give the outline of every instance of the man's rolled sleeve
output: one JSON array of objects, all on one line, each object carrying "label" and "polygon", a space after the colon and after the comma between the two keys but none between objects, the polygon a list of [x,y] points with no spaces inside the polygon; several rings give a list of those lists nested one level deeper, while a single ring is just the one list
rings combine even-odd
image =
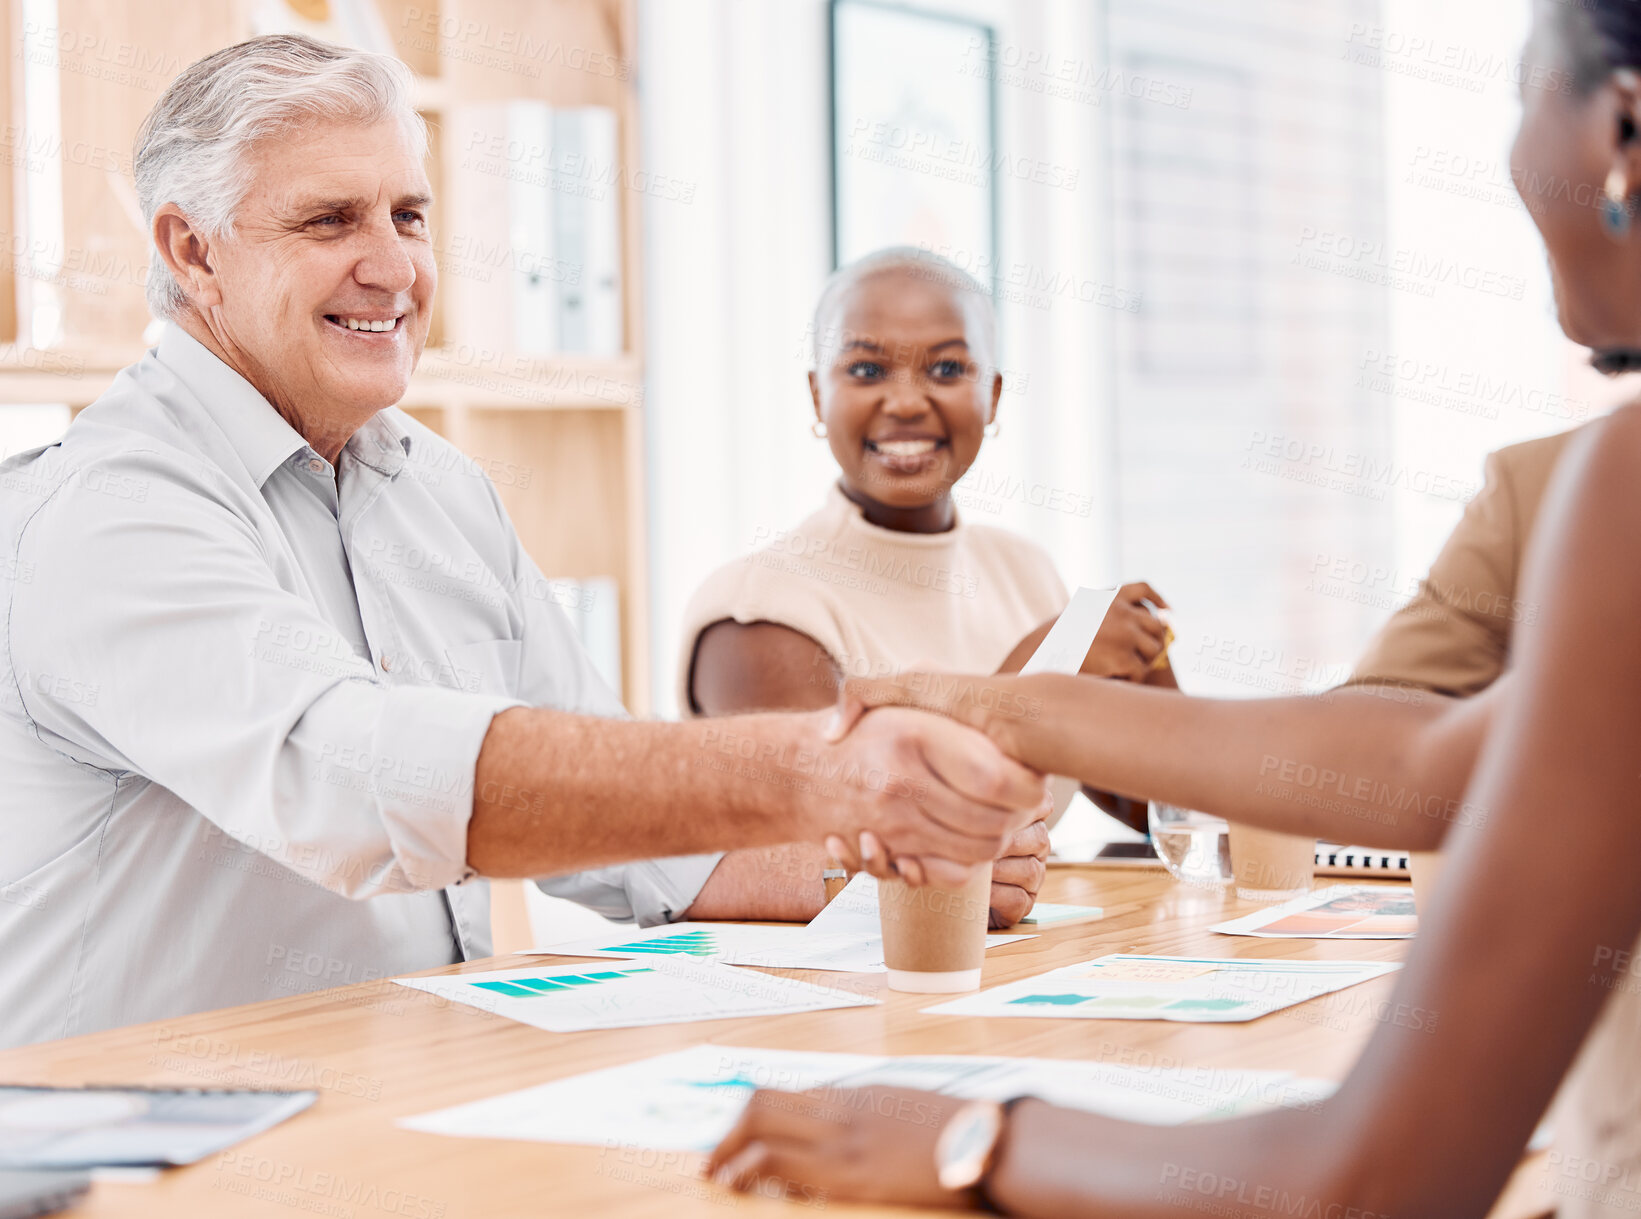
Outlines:
[{"label": "man's rolled sleeve", "polygon": [[467,836],[473,808],[476,762],[494,716],[523,702],[431,687],[398,687],[387,692],[377,718],[373,752],[379,813],[396,862],[416,889],[440,888],[472,878],[477,873],[467,864]]}]

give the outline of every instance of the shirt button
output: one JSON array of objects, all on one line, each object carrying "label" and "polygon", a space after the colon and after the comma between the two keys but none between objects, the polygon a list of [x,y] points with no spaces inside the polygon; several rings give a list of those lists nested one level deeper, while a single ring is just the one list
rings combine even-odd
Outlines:
[{"label": "shirt button", "polygon": [[307,467],[309,471],[317,474],[323,472],[325,468],[325,464],[320,458],[312,458],[307,463]]},{"label": "shirt button", "polygon": [[380,667],[385,672],[390,672],[392,668],[392,659],[391,654],[383,653],[380,659]]}]

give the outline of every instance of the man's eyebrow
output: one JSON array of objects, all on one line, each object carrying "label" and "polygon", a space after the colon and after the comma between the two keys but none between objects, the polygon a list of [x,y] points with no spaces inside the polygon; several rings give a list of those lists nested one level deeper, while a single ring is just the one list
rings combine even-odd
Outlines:
[{"label": "man's eyebrow", "polygon": [[364,205],[364,201],[356,197],[335,197],[328,198],[298,199],[292,203],[290,210],[294,213],[334,212],[348,212],[360,210]]},{"label": "man's eyebrow", "polygon": [[[297,200],[290,208],[291,212],[299,214],[328,213],[333,212],[348,213],[366,210],[372,202],[361,197],[334,197]],[[393,205],[394,210],[410,207],[425,209],[433,203],[432,195],[425,192],[418,192],[395,199]]]}]

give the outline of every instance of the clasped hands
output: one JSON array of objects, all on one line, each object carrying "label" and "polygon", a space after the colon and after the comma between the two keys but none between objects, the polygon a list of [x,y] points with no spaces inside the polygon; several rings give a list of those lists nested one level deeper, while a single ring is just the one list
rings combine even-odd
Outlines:
[{"label": "clasped hands", "polygon": [[841,689],[840,700],[823,730],[828,743],[875,756],[885,748],[896,758],[882,773],[922,778],[899,783],[900,808],[874,808],[871,828],[828,832],[827,851],[847,866],[883,878],[900,877],[910,884],[958,887],[973,866],[993,862],[992,926],[1008,926],[1029,912],[1046,872],[1049,839],[1045,818],[1053,807],[1042,775],[1017,761],[986,733],[987,716],[974,714],[981,704],[995,708],[1002,687],[1020,679],[971,678],[937,674],[908,674],[889,680],[850,679]]}]

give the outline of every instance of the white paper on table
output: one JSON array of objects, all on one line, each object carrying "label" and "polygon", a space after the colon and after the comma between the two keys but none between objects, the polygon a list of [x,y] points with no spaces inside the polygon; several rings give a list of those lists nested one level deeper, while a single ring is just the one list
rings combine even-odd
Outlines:
[{"label": "white paper on table", "polygon": [[[808,925],[807,931],[824,935],[870,935],[880,943],[881,928],[879,912],[877,878],[867,873],[857,873],[839,893]],[[1059,924],[1103,917],[1103,908],[1063,905],[1052,903],[1036,903],[1031,914],[1042,912],[1043,922],[1036,924],[1023,922],[1017,926],[1041,929]],[[987,935],[987,948],[1031,937],[1034,932],[1022,935]]]},{"label": "white paper on table", "polygon": [[[394,980],[399,984],[554,1032],[629,1027],[873,1005],[880,1000],[758,971],[736,969],[714,960],[672,955],[606,965],[574,965]],[[532,983],[554,989],[532,994],[505,993],[531,990]]]},{"label": "white paper on table", "polygon": [[1416,934],[1417,926],[1412,887],[1404,884],[1364,886],[1337,885],[1310,892],[1288,902],[1212,926],[1214,932],[1265,938],[1344,939],[1410,939]]},{"label": "white paper on table", "polygon": [[1309,1105],[1334,1090],[1331,1082],[1299,1079],[1290,1072],[1136,1068],[1087,1061],[956,1056],[891,1057],[700,1045],[401,1120],[399,1126],[434,1134],[645,1148],[694,1153],[709,1151],[729,1131],[755,1088],[801,1091],[825,1086],[858,1087],[874,1084],[921,1088],[969,1098],[1004,1099],[1025,1094],[1117,1118],[1164,1126],[1230,1116],[1286,1105]]},{"label": "white paper on table", "polygon": [[1243,1022],[1399,970],[1400,964],[1380,962],[1189,958],[1115,954],[1061,968],[929,1008],[925,1012],[953,1015],[1103,1019],[1154,1019],[1185,1022]]},{"label": "white paper on table", "polygon": [[1092,589],[1080,587],[1043,640],[1020,670],[1020,677],[1041,673],[1077,674],[1081,669],[1099,629],[1120,589]]},{"label": "white paper on table", "polygon": [[[659,927],[615,929],[607,933],[528,950],[521,955],[551,955],[640,959],[648,956],[680,953],[734,965],[771,968],[883,973],[886,969],[874,902],[871,931],[814,931],[813,927],[709,922],[688,922]],[[1031,935],[987,935],[987,948],[1026,939]]]},{"label": "white paper on table", "polygon": [[866,872],[859,872],[854,875],[840,892],[807,924],[807,930],[818,933],[881,936],[881,923],[879,914],[877,878]]}]

